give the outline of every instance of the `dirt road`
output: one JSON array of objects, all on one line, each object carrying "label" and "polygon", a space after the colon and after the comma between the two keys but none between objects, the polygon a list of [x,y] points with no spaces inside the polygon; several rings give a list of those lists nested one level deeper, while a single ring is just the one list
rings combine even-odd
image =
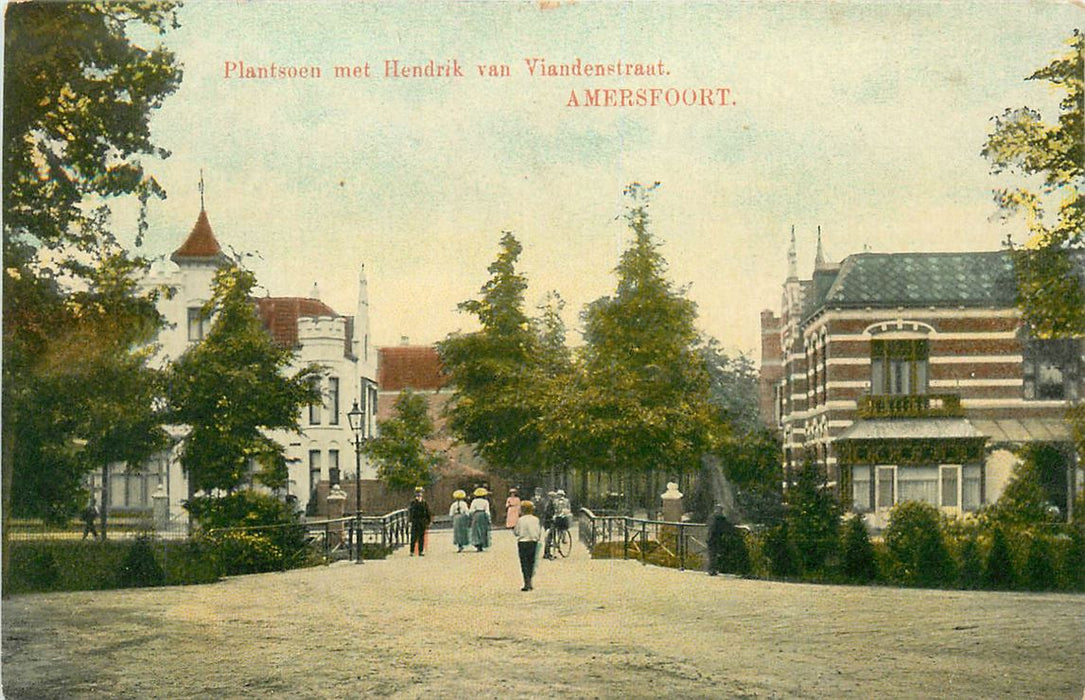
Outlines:
[{"label": "dirt road", "polygon": [[1085,681],[1085,597],[1079,595],[960,592],[769,583],[642,566],[632,561],[592,561],[578,544],[569,559],[542,563],[534,591],[522,592],[512,534],[497,530],[491,551],[455,553],[447,532],[433,533],[429,554],[421,559],[400,551],[387,560],[233,578],[214,585],[136,590],[22,596],[3,601],[3,688],[6,698],[223,697],[511,697],[539,694],[555,697],[933,697],[1082,698]]}]

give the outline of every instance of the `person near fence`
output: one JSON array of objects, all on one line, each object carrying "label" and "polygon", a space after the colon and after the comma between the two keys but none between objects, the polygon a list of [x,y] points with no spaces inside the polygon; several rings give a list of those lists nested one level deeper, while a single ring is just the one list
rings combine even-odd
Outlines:
[{"label": "person near fence", "polygon": [[746,574],[749,569],[749,559],[743,531],[731,524],[724,514],[722,504],[717,504],[709,519],[707,536],[708,562],[708,574],[714,576],[721,573]]},{"label": "person near fence", "polygon": [[99,512],[96,506],[96,501],[92,498],[85,509],[83,510],[81,515],[84,525],[82,539],[86,539],[89,533],[95,541],[98,539],[98,533],[96,527],[96,521],[99,516]]},{"label": "person near fence", "polygon": [[548,559],[552,559],[551,548],[553,538],[552,535],[554,525],[556,492],[552,490],[547,493],[545,505],[543,509],[543,526],[547,532],[544,550],[544,558]]},{"label": "person near fence", "polygon": [[415,488],[415,496],[408,507],[408,517],[411,529],[410,556],[414,555],[416,544],[418,556],[424,556],[425,536],[426,530],[432,519],[428,505],[424,498],[424,489],[420,486]]},{"label": "person near fence", "polygon": [[514,528],[521,513],[522,503],[519,497],[516,489],[510,489],[508,498],[506,500],[506,528]]},{"label": "person near fence", "polygon": [[519,560],[524,583],[522,591],[534,590],[532,582],[538,553],[539,542],[542,537],[542,527],[540,521],[534,514],[534,506],[531,501],[524,501],[520,504],[521,514],[513,528],[513,532],[517,539]]},{"label": "person near fence", "polygon": [[450,507],[449,512],[453,528],[453,543],[458,547],[457,552],[462,552],[465,546],[470,544],[470,510],[466,500],[465,490],[459,489],[453,492],[454,500]]},{"label": "person near fence", "polygon": [[471,542],[479,553],[490,546],[490,503],[487,499],[489,492],[484,487],[477,487],[474,492],[474,498],[470,504],[471,522]]}]

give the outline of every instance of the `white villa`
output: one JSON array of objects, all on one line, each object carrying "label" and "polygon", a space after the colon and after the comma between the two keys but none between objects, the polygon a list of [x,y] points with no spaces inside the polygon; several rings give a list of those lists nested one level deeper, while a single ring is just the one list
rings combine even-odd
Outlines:
[{"label": "white villa", "polygon": [[[266,297],[253,299],[264,325],[276,342],[294,349],[296,369],[314,362],[328,369],[322,379],[323,403],[302,409],[300,434],[277,430],[270,436],[285,446],[289,472],[288,494],[295,497],[300,508],[305,509],[318,481],[355,478],[354,437],[346,415],[355,400],[366,413],[365,435],[372,435],[375,425],[377,353],[370,340],[367,285],[364,267],[359,272],[357,309],[354,316],[340,314],[318,299],[315,283],[311,297]],[[170,299],[162,298],[158,305],[168,324],[159,334],[156,361],[163,365],[178,357],[203,337],[211,322],[201,319],[199,311],[210,298],[211,283],[216,269],[229,261],[213,234],[206,212],[202,209],[188,237],[163,266],[157,266],[144,282],[149,286],[165,285],[176,291]],[[100,504],[108,505],[110,512],[153,513],[159,526],[167,517],[174,523],[188,519],[182,504],[190,496],[188,482],[180,464],[178,448],[188,430],[183,425],[169,429],[175,441],[170,449],[150,459],[140,471],[128,471],[123,463],[111,465],[107,488],[103,493],[101,472],[93,474],[90,485]],[[361,479],[375,478],[375,470],[362,457]]]}]

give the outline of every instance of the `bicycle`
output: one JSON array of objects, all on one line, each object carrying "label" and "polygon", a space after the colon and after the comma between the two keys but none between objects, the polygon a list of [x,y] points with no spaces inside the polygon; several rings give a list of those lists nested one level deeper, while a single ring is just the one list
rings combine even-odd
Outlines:
[{"label": "bicycle", "polygon": [[555,518],[554,527],[547,533],[550,540],[550,546],[551,558],[554,558],[552,553],[556,552],[564,558],[570,555],[572,547],[572,540],[567,517],[560,517]]}]

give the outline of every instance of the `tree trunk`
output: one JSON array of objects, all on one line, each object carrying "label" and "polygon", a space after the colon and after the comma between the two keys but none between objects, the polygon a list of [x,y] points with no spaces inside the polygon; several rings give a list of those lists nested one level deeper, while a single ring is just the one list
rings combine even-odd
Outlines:
[{"label": "tree trunk", "polygon": [[[13,467],[15,438],[14,433],[9,427],[10,416],[5,416],[2,443],[2,506],[3,510],[2,523],[2,569],[5,573],[9,571],[10,556],[9,537],[10,529],[11,497],[13,482]],[[4,592],[4,597],[8,596],[6,586]]]},{"label": "tree trunk", "polygon": [[110,501],[109,469],[109,465],[107,462],[102,469],[102,483],[101,506],[100,516],[101,528],[101,540],[105,541],[107,537],[108,514]]}]

